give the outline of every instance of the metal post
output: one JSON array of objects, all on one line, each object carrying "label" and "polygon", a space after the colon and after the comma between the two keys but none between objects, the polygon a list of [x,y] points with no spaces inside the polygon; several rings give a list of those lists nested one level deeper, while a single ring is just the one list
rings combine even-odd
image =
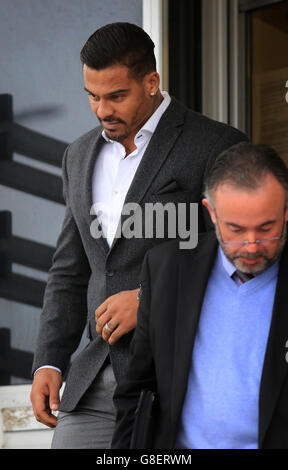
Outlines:
[{"label": "metal post", "polygon": [[9,361],[9,353],[11,341],[11,333],[10,329],[6,328],[1,328],[0,331],[0,386],[4,385],[8,385],[10,384]]},{"label": "metal post", "polygon": [[12,269],[11,252],[10,254],[7,248],[7,241],[11,240],[12,232],[12,215],[10,211],[0,211],[0,284],[1,282],[1,277],[6,279],[11,275]]},{"label": "metal post", "polygon": [[0,160],[12,160],[12,153],[13,155],[11,136],[11,125],[13,121],[13,100],[12,95],[8,94],[0,94]]}]

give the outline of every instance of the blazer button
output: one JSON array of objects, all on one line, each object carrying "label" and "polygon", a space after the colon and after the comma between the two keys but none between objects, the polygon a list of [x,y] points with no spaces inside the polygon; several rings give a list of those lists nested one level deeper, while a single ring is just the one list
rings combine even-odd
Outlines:
[{"label": "blazer button", "polygon": [[112,271],[107,271],[105,272],[106,276],[110,277],[114,276],[114,272]]}]

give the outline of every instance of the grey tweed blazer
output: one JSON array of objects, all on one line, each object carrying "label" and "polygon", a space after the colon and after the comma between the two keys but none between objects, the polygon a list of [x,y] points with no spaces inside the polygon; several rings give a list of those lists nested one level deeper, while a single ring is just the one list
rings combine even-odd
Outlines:
[{"label": "grey tweed blazer", "polygon": [[[109,354],[117,382],[126,374],[129,346],[133,332],[126,334],[115,345],[110,346],[97,335],[94,316],[95,310],[106,298],[122,290],[136,289],[139,285],[139,276],[144,255],[149,248],[166,240],[168,236],[167,229],[164,238],[116,238],[110,248],[104,238],[92,238],[90,231],[91,222],[97,217],[89,214],[92,204],[92,175],[96,159],[104,140],[99,127],[87,133],[68,146],[63,158],[63,192],[66,204],[66,213],[49,274],[45,292],[39,332],[34,358],[33,371],[42,365],[49,364],[60,368],[66,376],[66,385],[60,405],[60,411],[72,411],[95,377]],[[200,202],[203,188],[203,179],[209,166],[221,151],[240,141],[247,140],[246,136],[234,128],[207,118],[188,109],[173,99],[160,120],[143,157],[127,194],[125,202],[135,202],[142,206],[146,203],[189,202]],[[76,357],[70,365],[71,354],[76,350],[86,325],[90,343]],[[201,216],[199,222],[199,231],[203,231],[205,220]]]}]

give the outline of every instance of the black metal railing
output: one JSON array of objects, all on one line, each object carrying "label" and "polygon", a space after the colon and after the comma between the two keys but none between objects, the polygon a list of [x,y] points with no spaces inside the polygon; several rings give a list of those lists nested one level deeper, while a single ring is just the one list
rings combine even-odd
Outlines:
[{"label": "black metal railing", "polygon": [[13,121],[13,111],[12,96],[7,94],[2,94],[0,97],[0,184],[40,197],[59,203],[63,203],[61,178],[48,172],[37,169],[18,162],[13,161],[13,153],[17,153],[39,161],[53,165],[57,167],[61,167],[61,162],[67,143],[55,139],[21,126]]},{"label": "black metal railing", "polygon": [[11,381],[11,376],[15,377],[19,377],[26,380],[31,380],[31,370],[33,358],[33,353],[25,351],[20,350],[12,347],[11,342],[11,330],[7,328],[0,328],[0,385],[9,385]]},{"label": "black metal railing", "polygon": [[[49,137],[15,123],[13,119],[13,100],[11,95],[3,93],[0,97],[0,184],[51,201],[63,204],[62,189],[62,182],[60,177],[45,171],[37,169],[19,162],[13,161],[13,154],[19,154],[44,163],[48,163],[56,167],[61,167],[63,153],[68,144],[59,140]],[[55,247],[26,239],[12,234],[12,222],[13,214],[7,210],[1,210],[0,215],[0,297],[16,302],[41,308],[46,283],[28,276],[17,274],[12,271],[12,263],[14,263],[45,272],[50,268]],[[0,384],[9,384],[11,376],[29,379],[33,353],[21,351],[11,347],[11,331],[7,328],[0,328]]]}]

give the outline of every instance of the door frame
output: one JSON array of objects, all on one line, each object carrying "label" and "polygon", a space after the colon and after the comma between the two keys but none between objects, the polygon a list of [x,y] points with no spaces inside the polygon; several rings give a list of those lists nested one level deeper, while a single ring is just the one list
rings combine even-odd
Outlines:
[{"label": "door frame", "polygon": [[162,90],[169,91],[169,41],[168,20],[169,0],[142,0],[142,26],[152,39],[155,45],[155,54],[158,74],[160,74],[160,85]]},{"label": "door frame", "polygon": [[247,12],[265,6],[277,3],[281,0],[212,0],[202,0],[202,40],[203,44],[202,61],[202,90],[203,114],[215,119],[229,124],[247,133],[246,107],[248,90],[246,80],[246,42],[247,32],[245,16]]}]

